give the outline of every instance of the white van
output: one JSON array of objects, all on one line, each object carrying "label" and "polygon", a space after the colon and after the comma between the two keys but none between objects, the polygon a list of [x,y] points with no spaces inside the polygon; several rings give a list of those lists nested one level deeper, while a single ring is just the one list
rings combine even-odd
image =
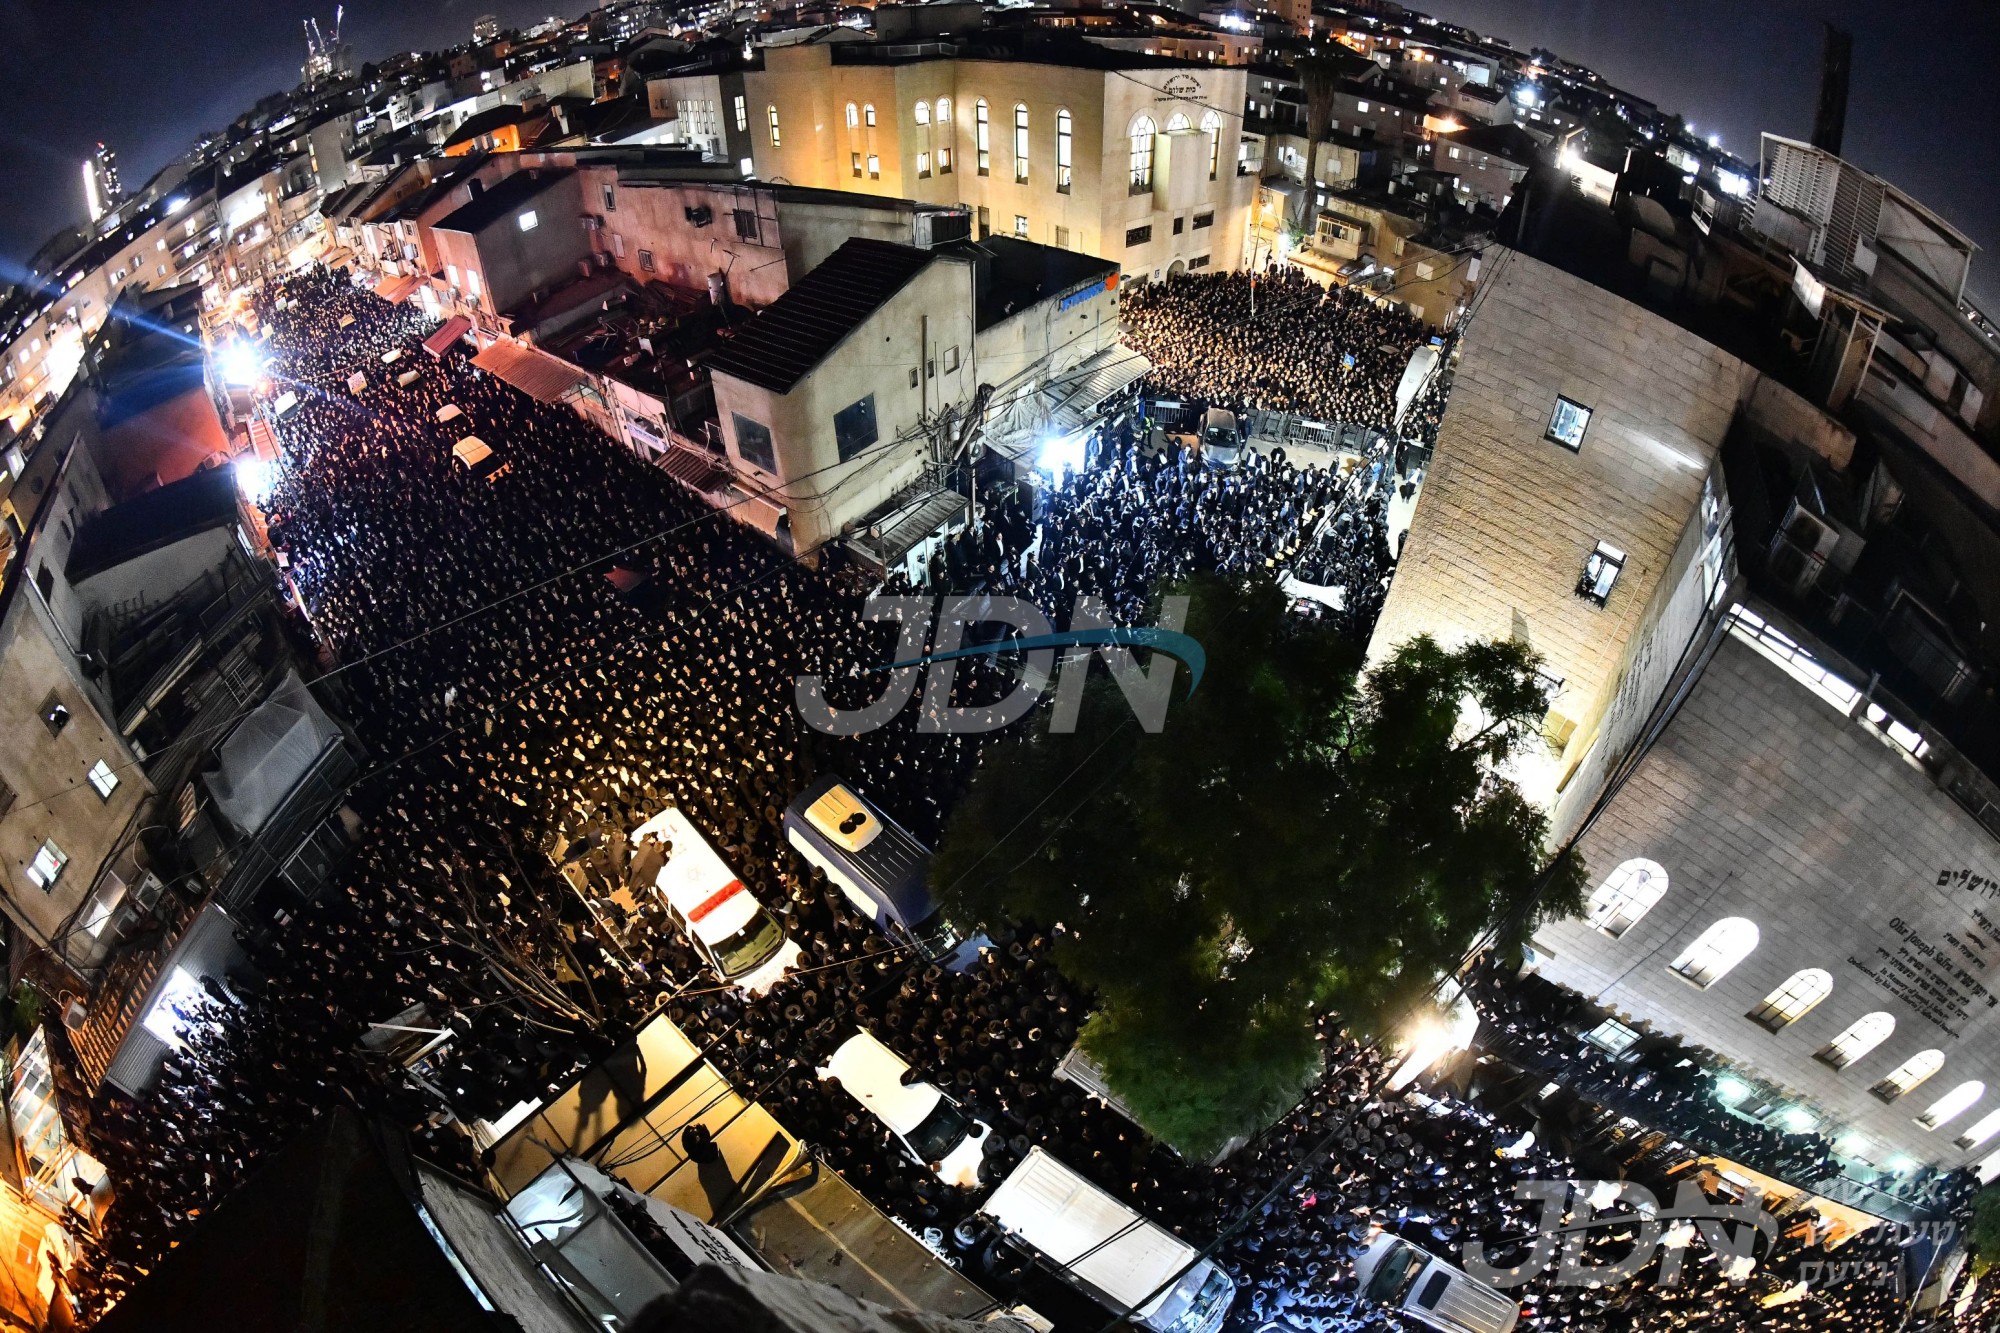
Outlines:
[{"label": "white van", "polygon": [[911,1157],[952,1186],[975,1189],[990,1127],[965,1113],[934,1084],[911,1078],[912,1068],[885,1044],[866,1031],[859,1031],[840,1045],[818,1073],[822,1080],[832,1079],[887,1126]]},{"label": "white van", "polygon": [[1354,1263],[1362,1297],[1445,1333],[1511,1333],[1519,1317],[1520,1305],[1507,1295],[1432,1256],[1428,1252],[1390,1232],[1378,1232]]},{"label": "white van", "polygon": [[1198,1249],[1139,1214],[1036,1146],[979,1209],[1008,1235],[1047,1261],[1057,1275],[1112,1311],[1130,1311],[1133,1319],[1154,1333],[1213,1333],[1223,1322],[1235,1295],[1235,1283],[1212,1259],[1192,1264]]},{"label": "white van", "polygon": [[799,965],[802,952],[683,814],[670,806],[629,835],[637,856],[643,854],[650,840],[671,847],[652,882],[705,960],[723,981],[759,996]]}]

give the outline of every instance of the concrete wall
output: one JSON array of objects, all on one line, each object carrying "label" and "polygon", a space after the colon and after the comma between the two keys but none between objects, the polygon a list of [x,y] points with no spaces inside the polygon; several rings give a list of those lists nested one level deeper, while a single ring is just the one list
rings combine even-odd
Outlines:
[{"label": "concrete wall", "polygon": [[[482,273],[484,308],[495,313],[504,312],[526,299],[533,290],[559,285],[576,274],[575,263],[591,251],[580,217],[585,209],[579,176],[574,174],[556,182],[473,236],[437,229],[440,257],[464,267],[475,262]],[[531,231],[521,231],[516,219],[532,208],[538,223]],[[457,239],[470,240],[470,247]]]},{"label": "concrete wall", "polygon": [[[959,369],[911,384],[908,371],[922,367],[921,337],[927,315],[931,327],[948,329],[971,298],[966,264],[943,258],[927,267],[855,330],[787,394],[777,394],[719,372],[713,376],[718,414],[732,463],[779,486],[790,513],[794,546],[803,552],[830,539],[914,480],[929,452],[917,428],[923,409],[970,402],[974,387],[971,357],[962,358]],[[844,463],[839,462],[833,422],[835,414],[871,392],[874,396],[878,444]],[[778,471],[774,477],[741,456],[735,415],[770,427]],[[907,432],[913,437],[903,444],[890,443]]]},{"label": "concrete wall", "polygon": [[[1667,870],[1670,889],[1654,909],[1615,941],[1575,920],[1538,931],[1544,973],[1633,1016],[1748,1064],[1797,1093],[1811,1108],[1867,1137],[1878,1165],[1897,1152],[1949,1166],[1982,1159],[1995,1145],[1960,1151],[1950,1141],[1964,1128],[2000,1105],[2000,846],[1911,760],[1864,723],[1850,720],[1749,646],[1730,635],[1664,736],[1581,845],[1595,883],[1629,857],[1648,857]],[[1667,970],[1682,949],[1714,921],[1730,915],[1748,917],[1762,932],[1756,951],[1705,990]],[[1775,1034],[1743,1017],[1796,970],[1825,968],[1835,979],[1830,997]],[[1812,1059],[1815,1052],[1863,1014],[1879,1010],[1893,1014],[1896,1030],[1883,1044],[1841,1072]],[[1888,1106],[1866,1091],[1904,1059],[1929,1047],[1945,1053],[1942,1070]],[[1912,1123],[1931,1103],[1968,1078],[1990,1085],[1973,1108],[1935,1132]]]},{"label": "concrete wall", "polygon": [[[1377,660],[1411,636],[1426,632],[1447,644],[1482,638],[1525,637],[1564,681],[1564,697],[1588,705],[1573,715],[1572,747],[1591,735],[1617,674],[1698,504],[1704,480],[1754,372],[1734,358],[1647,311],[1518,252],[1504,252],[1486,266],[1433,459],[1369,654]],[[1627,562],[1603,608],[1573,591],[1586,561],[1600,540],[1625,552]],[[1559,394],[1593,411],[1580,452],[1544,438]],[[1558,760],[1524,786],[1532,799],[1547,803],[1562,766]]]}]

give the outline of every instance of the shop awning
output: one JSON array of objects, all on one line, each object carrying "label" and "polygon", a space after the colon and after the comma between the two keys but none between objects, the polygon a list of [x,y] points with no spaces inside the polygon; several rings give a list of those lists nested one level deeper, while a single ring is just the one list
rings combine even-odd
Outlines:
[{"label": "shop awning", "polygon": [[341,269],[352,265],[356,257],[355,252],[350,248],[343,246],[334,248],[321,256],[321,261],[328,269]]},{"label": "shop awning", "polygon": [[424,340],[423,348],[435,358],[441,358],[447,350],[471,328],[471,320],[461,316],[454,316],[446,321],[431,335]]},{"label": "shop awning", "polygon": [[579,368],[556,357],[503,337],[484,349],[473,360],[473,364],[543,403],[556,403],[590,381],[590,376]]},{"label": "shop awning", "polygon": [[1151,371],[1152,363],[1142,354],[1121,345],[1115,345],[1094,355],[1070,370],[1055,377],[1046,391],[1055,400],[1051,412],[1051,430],[1060,437],[1075,434],[1094,423],[1096,408],[1106,399],[1128,387]]},{"label": "shop awning", "polygon": [[376,295],[392,303],[398,303],[406,299],[423,281],[422,275],[407,275],[399,277],[385,277],[375,284],[374,291]]}]

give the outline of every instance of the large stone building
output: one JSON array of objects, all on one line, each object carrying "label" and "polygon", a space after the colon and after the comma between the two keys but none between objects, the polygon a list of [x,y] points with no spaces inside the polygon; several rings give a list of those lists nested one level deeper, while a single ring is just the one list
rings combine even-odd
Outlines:
[{"label": "large stone building", "polygon": [[[1960,442],[1991,434],[1977,391],[1932,396],[1925,384],[1980,386],[1996,369],[1952,293],[1912,300],[1936,255],[1901,261],[1895,235],[1871,240],[1898,286],[1843,291],[1833,274],[1754,253],[1711,216],[1684,275],[1667,282],[1649,237],[1685,227],[1620,187],[1617,212],[1550,190],[1546,209],[1509,218],[1525,247],[1492,251],[1457,352],[1456,380],[1374,645],[1376,657],[1413,634],[1524,639],[1544,656],[1551,701],[1542,748],[1514,773],[1586,860],[1591,888],[1585,916],[1538,929],[1529,965],[1591,1002],[1604,1021],[1589,1038],[1621,1062],[1673,1041],[1707,1061],[1723,1112],[1786,1133],[1820,1135],[1842,1175],[1804,1185],[1884,1216],[1905,1205],[1883,1190],[1919,1165],[1999,1167],[2000,1074],[1992,1055],[2000,1008],[2000,734],[1991,687],[2000,591],[1978,575],[2000,558],[2000,520],[1985,467]],[[1944,365],[1912,348],[1955,350]]]},{"label": "large stone building", "polygon": [[809,42],[766,50],[763,68],[744,75],[755,170],[759,178],[967,206],[975,212],[975,237],[1002,234],[1114,259],[1131,279],[1153,278],[1185,270],[1239,268],[1244,262],[1245,228],[1256,179],[1237,171],[1246,75],[1244,69],[1117,52],[1056,34],[995,34],[953,43]]}]

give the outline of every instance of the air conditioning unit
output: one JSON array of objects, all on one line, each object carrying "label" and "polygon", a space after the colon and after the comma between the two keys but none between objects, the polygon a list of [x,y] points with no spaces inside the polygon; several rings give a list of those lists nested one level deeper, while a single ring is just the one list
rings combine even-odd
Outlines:
[{"label": "air conditioning unit", "polygon": [[709,226],[713,220],[713,209],[707,205],[690,205],[685,208],[684,213],[686,220],[693,226],[699,228]]},{"label": "air conditioning unit", "polygon": [[1772,580],[1794,595],[1801,595],[1812,590],[1817,583],[1839,539],[1838,531],[1801,507],[1795,499],[1772,539],[1768,554],[1768,568]]},{"label": "air conditioning unit", "polygon": [[65,1028],[72,1031],[79,1030],[88,1018],[88,1011],[82,1000],[72,999],[63,1011],[62,1020]]}]

